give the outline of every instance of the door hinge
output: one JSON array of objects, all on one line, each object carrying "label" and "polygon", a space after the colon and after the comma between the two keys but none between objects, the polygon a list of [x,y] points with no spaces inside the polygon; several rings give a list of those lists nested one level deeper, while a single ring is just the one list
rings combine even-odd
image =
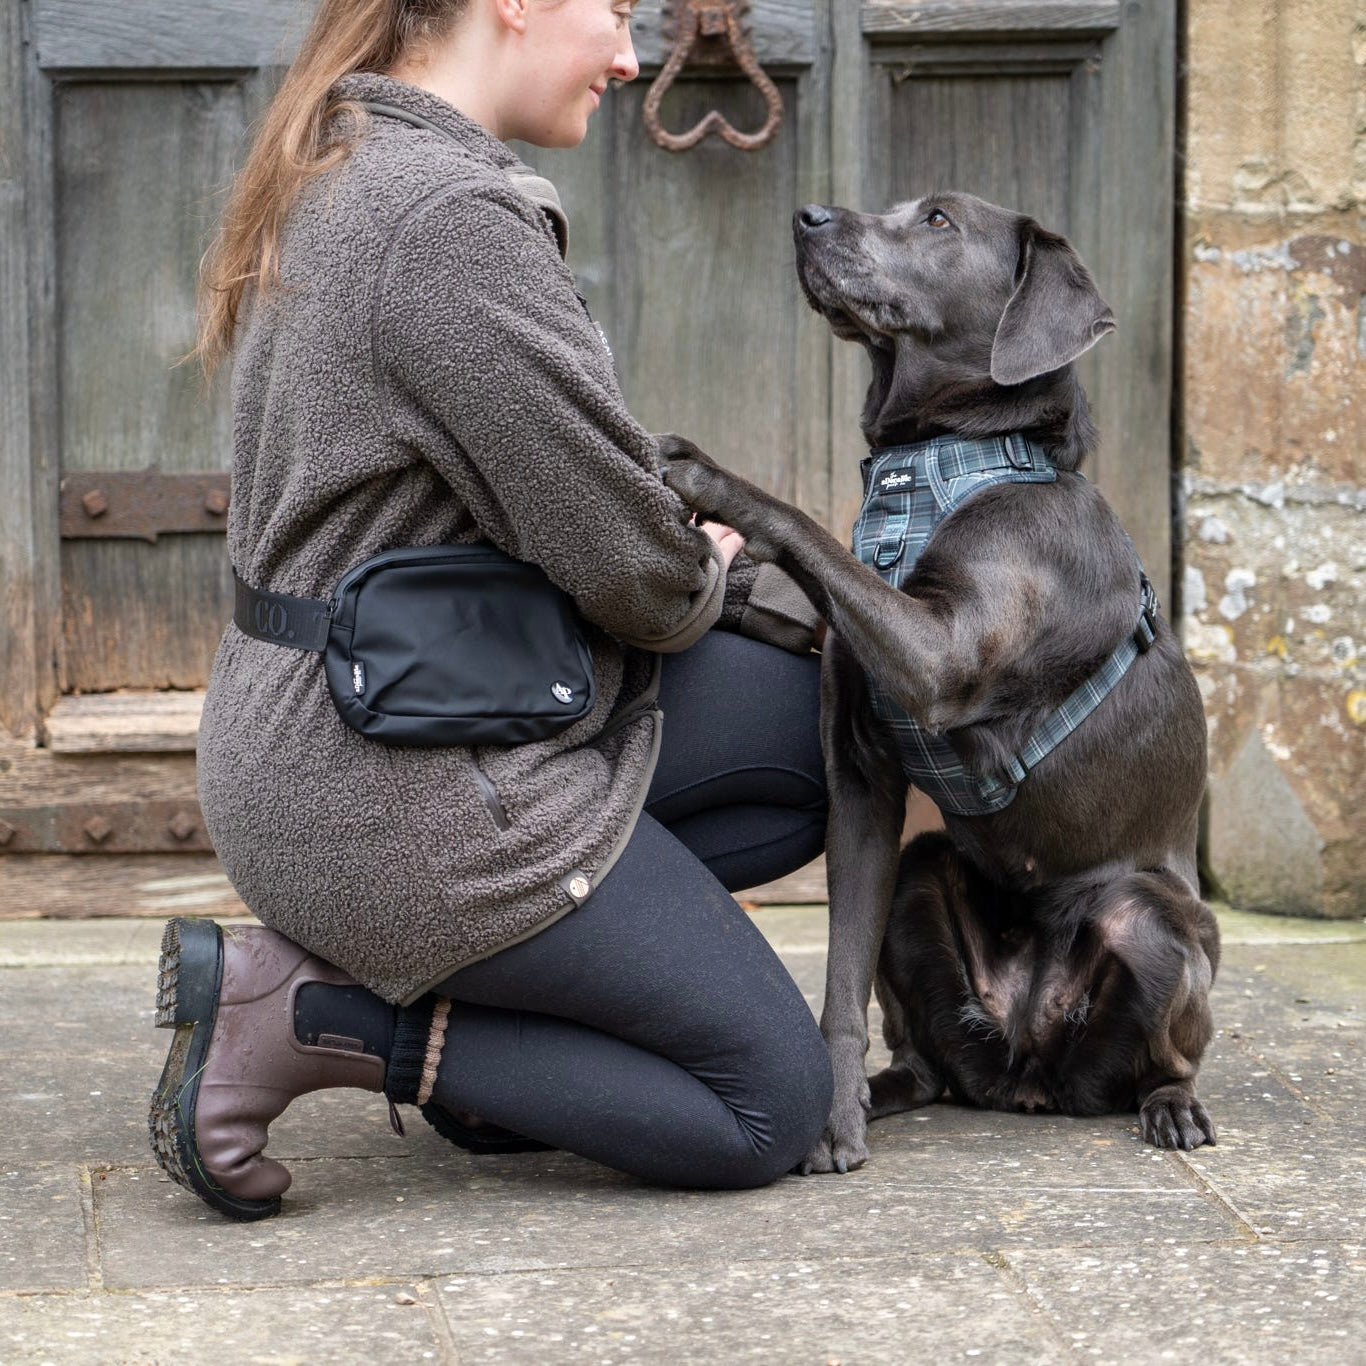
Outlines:
[{"label": "door hinge", "polygon": [[230,498],[230,475],[226,472],[167,473],[151,468],[140,471],[77,471],[63,477],[60,484],[60,533],[62,538],[129,538],[155,542],[160,534],[225,532]]},{"label": "door hinge", "polygon": [[0,808],[0,855],[26,853],[85,853],[212,852],[198,802],[191,799],[70,804]]}]

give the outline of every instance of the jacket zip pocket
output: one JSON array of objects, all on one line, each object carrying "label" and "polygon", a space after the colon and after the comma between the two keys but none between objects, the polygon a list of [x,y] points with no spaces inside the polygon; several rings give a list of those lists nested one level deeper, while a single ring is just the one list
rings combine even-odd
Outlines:
[{"label": "jacket zip pocket", "polygon": [[496,826],[501,832],[510,829],[510,822],[496,786],[476,760],[472,756],[471,761],[477,787]]}]

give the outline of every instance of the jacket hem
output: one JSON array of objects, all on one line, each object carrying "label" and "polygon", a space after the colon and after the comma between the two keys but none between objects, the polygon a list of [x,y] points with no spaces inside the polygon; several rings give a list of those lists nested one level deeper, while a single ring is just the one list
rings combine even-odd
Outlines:
[{"label": "jacket hem", "polygon": [[[622,831],[599,866],[589,877],[592,891],[597,888],[621,856],[634,832],[644,807],[661,751],[663,714],[657,707],[639,713],[653,720],[653,733],[650,751],[640,777],[634,802]],[[420,988],[399,1000],[400,1006],[410,1006],[461,970],[529,939],[548,928],[581,904],[587,897],[576,900],[564,890],[568,904],[557,907],[552,913],[517,935],[494,946],[471,955],[436,976]],[[661,675],[661,660],[656,656],[651,682],[637,703],[654,702],[658,697]]]}]

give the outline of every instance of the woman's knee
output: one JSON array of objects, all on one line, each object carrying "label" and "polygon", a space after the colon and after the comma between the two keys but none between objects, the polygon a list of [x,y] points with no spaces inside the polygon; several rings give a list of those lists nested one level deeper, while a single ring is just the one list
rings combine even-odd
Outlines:
[{"label": "woman's knee", "polygon": [[738,1189],[764,1186],[793,1169],[814,1146],[825,1130],[833,1094],[833,1077],[828,1050],[812,1019],[809,1026],[784,1036],[781,1066],[766,1070],[752,1078],[750,1095],[744,1107],[734,1107],[742,1138],[727,1160],[724,1180],[716,1183],[719,1187]]}]

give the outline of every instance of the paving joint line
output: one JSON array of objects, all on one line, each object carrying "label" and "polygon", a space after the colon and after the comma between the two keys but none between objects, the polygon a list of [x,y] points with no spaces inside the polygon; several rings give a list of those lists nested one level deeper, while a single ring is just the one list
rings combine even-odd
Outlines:
[{"label": "paving joint line", "polygon": [[1021,1302],[1033,1320],[1039,1323],[1046,1333],[1070,1360],[1079,1361],[1085,1359],[1075,1341],[1067,1336],[1060,1322],[1035,1294],[1019,1271],[1012,1263],[1004,1250],[997,1248],[979,1254],[980,1259],[991,1267],[997,1278],[1017,1302]]},{"label": "paving joint line", "polygon": [[1236,1035],[1226,1034],[1226,1039],[1250,1062],[1262,1067],[1298,1101],[1309,1109],[1319,1118],[1336,1124],[1336,1117],[1308,1095],[1302,1088],[1302,1082],[1297,1082],[1275,1061],[1259,1050],[1254,1040],[1241,1032]]},{"label": "paving joint line", "polygon": [[104,1289],[98,1215],[95,1206],[92,1167],[88,1164],[83,1163],[78,1166],[83,1232],[84,1257],[88,1284],[86,1289],[98,1293]]},{"label": "paving joint line", "polygon": [[[611,1272],[630,1274],[658,1272],[677,1274],[681,1266],[675,1262],[633,1264],[580,1264],[491,1270],[454,1268],[445,1272],[351,1278],[324,1277],[313,1280],[294,1280],[98,1286],[0,1289],[0,1302],[45,1298],[72,1300],[127,1299],[183,1293],[219,1298],[241,1293],[346,1289],[415,1289],[455,1278],[484,1279]],[[864,1256],[806,1257],[790,1255],[683,1264],[691,1271],[718,1272],[738,1266],[761,1267],[768,1265],[815,1264],[836,1267],[882,1266],[906,1267],[908,1263],[929,1259],[952,1259],[982,1261],[1018,1277],[1019,1273],[1001,1249],[951,1249],[938,1251],[871,1253]],[[1149,1244],[1116,1244],[1097,1249],[1064,1245],[1037,1246],[1022,1250],[1045,1255],[1082,1251],[1106,1251],[1117,1254],[1129,1248],[1140,1250]],[[1185,1239],[1175,1245],[1182,1248],[1247,1247],[1247,1240],[1230,1239]],[[1337,1250],[1359,1250],[1361,1241],[1343,1237],[1294,1239]],[[1282,1246],[1287,1240],[1262,1237],[1255,1241],[1267,1246]]]},{"label": "paving joint line", "polygon": [[1245,1237],[1235,1240],[1240,1244],[1265,1242],[1265,1237],[1223,1192],[1214,1181],[1204,1176],[1195,1168],[1189,1154],[1174,1151],[1169,1154],[1168,1160],[1200,1195],[1223,1212],[1245,1231]]},{"label": "paving joint line", "polygon": [[442,1353],[442,1360],[450,1366],[458,1366],[460,1356],[453,1329],[443,1301],[434,1284],[438,1277],[422,1277],[413,1282],[419,1304],[423,1309],[438,1346]]},{"label": "paving joint line", "polygon": [[[1329,1121],[1334,1121],[1335,1117],[1319,1103],[1312,1098],[1302,1088],[1302,1082],[1297,1082],[1275,1061],[1258,1050],[1251,1041],[1246,1041],[1247,1052],[1260,1065],[1266,1068],[1271,1075],[1299,1101],[1316,1114],[1319,1118]],[[1245,1042],[1241,1037],[1237,1042],[1241,1044]]]}]

